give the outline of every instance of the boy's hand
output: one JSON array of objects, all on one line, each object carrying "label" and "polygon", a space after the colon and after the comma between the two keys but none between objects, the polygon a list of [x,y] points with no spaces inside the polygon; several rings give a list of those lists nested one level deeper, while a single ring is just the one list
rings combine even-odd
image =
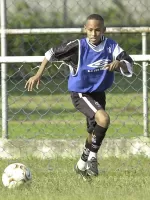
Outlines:
[{"label": "boy's hand", "polygon": [[36,86],[37,90],[40,82],[40,78],[38,78],[35,76],[34,76],[30,78],[29,79],[26,83],[25,85],[25,89],[26,87],[28,91],[32,91],[34,84],[37,82]]},{"label": "boy's hand", "polygon": [[106,65],[105,69],[110,71],[114,71],[118,69],[122,66],[123,63],[117,60],[114,61],[110,63],[111,64]]}]

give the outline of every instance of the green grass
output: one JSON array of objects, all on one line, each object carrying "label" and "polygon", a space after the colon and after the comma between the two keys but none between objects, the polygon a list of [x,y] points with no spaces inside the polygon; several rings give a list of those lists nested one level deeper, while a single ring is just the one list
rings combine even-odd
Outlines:
[{"label": "green grass", "polygon": [[73,167],[77,160],[75,159],[65,159],[59,158],[46,160],[42,160],[30,158],[26,159],[19,160],[1,160],[0,169],[1,174],[7,165],[13,162],[21,162],[25,164],[30,168],[32,175],[32,180],[31,184],[22,186],[22,187],[14,189],[8,189],[3,186],[1,182],[0,183],[1,192],[0,199],[11,200],[36,200],[34,199],[43,200],[96,200],[94,199],[105,200],[149,200],[150,186],[150,163],[149,158],[144,157],[131,157],[128,159],[121,159],[113,157],[111,158],[100,159],[100,172],[99,176],[92,179],[92,181],[88,182],[83,181],[73,170]]},{"label": "green grass", "polygon": [[[44,120],[43,122],[34,122],[30,123],[26,122],[19,122],[21,123],[15,122],[11,122],[10,125],[11,126],[10,131],[10,139],[21,138],[19,139],[27,138],[32,139],[30,138],[41,139],[71,139],[84,138],[87,136],[85,124],[77,123],[66,122],[65,124],[60,124],[58,125],[56,120],[55,124],[51,124],[51,122],[47,122],[47,124]],[[109,128],[107,133],[107,137],[110,138],[118,138],[122,137],[127,138],[142,136],[143,129],[142,125],[136,125],[129,124],[123,125],[123,123],[121,124],[112,124]]]},{"label": "green grass", "polygon": [[[30,95],[29,96],[25,95],[18,96],[10,95],[8,99],[9,108],[8,111],[8,122],[9,138],[39,138],[70,138],[85,137],[86,133],[86,127],[85,118],[82,114],[75,110],[72,104],[69,94],[41,95]],[[124,137],[129,138],[143,135],[143,120],[142,95],[136,93],[124,94],[113,94],[107,93],[107,103],[106,110],[109,114],[111,118],[111,123],[110,127],[108,131],[107,137]]]}]

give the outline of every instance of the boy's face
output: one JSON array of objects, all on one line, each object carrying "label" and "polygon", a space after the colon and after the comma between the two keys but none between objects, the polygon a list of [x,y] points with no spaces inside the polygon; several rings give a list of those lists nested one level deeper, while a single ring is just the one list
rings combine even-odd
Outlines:
[{"label": "boy's face", "polygon": [[93,19],[91,19],[87,21],[84,27],[86,33],[90,43],[96,45],[98,45],[101,39],[101,38],[105,31],[104,23],[102,21]]}]

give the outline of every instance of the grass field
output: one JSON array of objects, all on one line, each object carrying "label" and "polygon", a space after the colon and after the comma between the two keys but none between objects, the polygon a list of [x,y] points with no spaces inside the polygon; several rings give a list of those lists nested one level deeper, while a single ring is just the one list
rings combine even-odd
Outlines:
[{"label": "grass field", "polygon": [[[8,114],[9,118],[9,137],[13,139],[14,138],[40,138],[70,138],[85,137],[86,133],[86,128],[85,117],[80,113],[75,110],[71,102],[70,96],[69,94],[41,95],[31,95],[29,96],[25,95],[19,96],[9,96],[9,110]],[[132,93],[124,95],[124,94],[107,94],[107,104],[106,111],[110,114],[111,120],[111,124],[107,136],[116,138],[121,137],[126,137],[141,136],[143,132],[142,99],[142,95],[140,94]]]},{"label": "grass field", "polygon": [[[22,186],[22,187],[14,189],[8,189],[3,186],[0,181],[0,191],[1,189],[0,199],[11,200],[36,200],[34,199],[43,200],[93,200],[97,199],[102,200],[149,200],[150,186],[150,159],[143,157],[131,157],[128,159],[119,159],[114,157],[114,158],[101,159],[99,167],[100,168],[100,172],[99,176],[94,178],[89,182],[84,181],[74,172],[73,167],[77,160],[75,159],[65,159],[57,158],[53,160],[42,160],[30,158],[26,160],[18,160],[27,165],[30,169],[32,173],[32,180],[31,184]],[[4,168],[9,164],[17,160],[0,160],[0,174],[2,174]]]}]

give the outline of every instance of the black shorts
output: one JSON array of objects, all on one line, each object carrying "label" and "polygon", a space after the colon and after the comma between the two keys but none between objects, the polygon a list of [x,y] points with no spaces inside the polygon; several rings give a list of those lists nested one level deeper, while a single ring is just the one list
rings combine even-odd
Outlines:
[{"label": "black shorts", "polygon": [[95,114],[98,110],[103,109],[105,110],[106,101],[105,92],[101,92],[87,93],[81,93],[71,92],[71,97],[74,107],[86,116],[87,125],[87,129],[88,133],[92,133],[96,125],[95,118]]}]

